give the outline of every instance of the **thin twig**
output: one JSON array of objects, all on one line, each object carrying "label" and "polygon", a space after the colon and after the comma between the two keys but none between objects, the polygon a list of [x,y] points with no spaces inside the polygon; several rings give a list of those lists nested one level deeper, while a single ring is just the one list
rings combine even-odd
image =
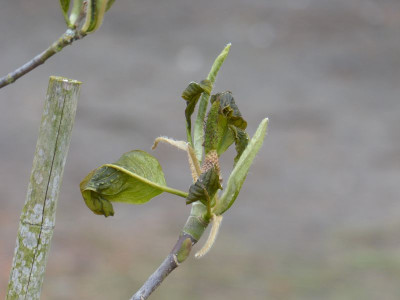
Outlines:
[{"label": "thin twig", "polygon": [[157,270],[152,274],[138,291],[134,294],[130,300],[143,300],[147,299],[150,295],[163,281],[166,277],[186,259],[190,252],[192,247],[197,241],[193,239],[192,235],[186,234],[182,234],[179,238],[171,252],[161,264]]},{"label": "thin twig", "polygon": [[61,51],[65,47],[69,45],[74,41],[82,38],[86,35],[75,29],[68,29],[62,36],[43,52],[39,54],[29,61],[22,66],[11,72],[5,76],[0,79],[0,89],[14,82],[21,77],[27,73],[31,71],[42,64],[55,54]]}]

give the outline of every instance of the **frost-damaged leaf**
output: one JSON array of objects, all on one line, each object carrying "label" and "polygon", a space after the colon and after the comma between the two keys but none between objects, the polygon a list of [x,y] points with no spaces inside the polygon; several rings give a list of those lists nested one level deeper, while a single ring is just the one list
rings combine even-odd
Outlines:
[{"label": "frost-damaged leaf", "polygon": [[189,190],[189,194],[186,199],[186,204],[191,204],[192,202],[199,201],[205,205],[211,202],[218,189],[222,189],[220,182],[218,173],[214,166],[207,171],[201,174],[199,178],[195,183],[190,186]]},{"label": "frost-damaged leaf", "polygon": [[107,12],[111,7],[114,3],[116,1],[114,0],[108,0],[107,3],[105,12],[106,11]]},{"label": "frost-damaged leaf", "polygon": [[185,110],[185,114],[187,123],[187,127],[190,132],[191,128],[191,116],[193,113],[196,105],[202,93],[205,92],[210,95],[212,88],[212,84],[210,80],[205,79],[200,82],[200,84],[195,82],[190,82],[186,89],[183,92],[181,96],[183,99],[187,101],[187,106]]},{"label": "frost-damaged leaf", "polygon": [[237,127],[240,129],[245,130],[247,126],[247,122],[243,119],[238,107],[235,102],[231,92],[230,91],[226,91],[226,92],[216,94],[211,100],[211,102],[218,100],[219,100],[220,104],[220,113],[225,116],[228,120],[228,123]]},{"label": "frost-damaged leaf", "polygon": [[233,204],[239,193],[243,183],[248,173],[250,167],[255,157],[262,145],[266,132],[268,123],[268,119],[266,117],[260,124],[257,130],[245,149],[236,164],[228,180],[227,185],[222,195],[219,199],[218,203],[214,210],[215,215],[220,215],[224,213]]},{"label": "frost-damaged leaf", "polygon": [[[111,202],[121,202],[133,204],[141,204],[146,202],[165,191],[170,192],[175,190],[167,187],[162,169],[157,159],[143,151],[135,150],[130,152],[123,154],[119,160],[113,164],[106,164],[93,171],[81,182],[80,189],[86,204],[95,214],[102,214],[108,216],[114,214]],[[185,198],[187,194],[182,192]]]},{"label": "frost-damaged leaf", "polygon": [[217,150],[218,155],[224,153],[235,141],[237,153],[235,160],[235,164],[246,147],[248,142],[248,136],[245,130],[247,126],[247,122],[243,118],[235,102],[231,92],[227,91],[228,92],[219,93],[211,97],[211,101],[212,105],[208,114],[205,132],[205,150],[206,154],[212,150]]}]

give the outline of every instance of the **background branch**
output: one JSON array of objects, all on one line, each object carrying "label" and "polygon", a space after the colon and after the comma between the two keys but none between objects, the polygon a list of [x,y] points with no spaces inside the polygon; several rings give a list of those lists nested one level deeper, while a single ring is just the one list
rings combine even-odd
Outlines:
[{"label": "background branch", "polygon": [[74,41],[82,38],[86,35],[75,29],[68,29],[62,36],[49,47],[44,51],[33,58],[22,66],[11,72],[5,76],[0,79],[0,89],[14,82],[21,77],[34,69],[42,64],[55,54],[61,51],[65,47],[69,45]]}]

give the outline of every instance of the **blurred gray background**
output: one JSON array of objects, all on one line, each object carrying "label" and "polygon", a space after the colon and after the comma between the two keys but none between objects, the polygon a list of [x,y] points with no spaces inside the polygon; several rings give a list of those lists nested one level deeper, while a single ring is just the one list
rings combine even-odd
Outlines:
[{"label": "blurred gray background", "polygon": [[[400,2],[396,0],[222,0],[187,1],[183,0],[118,0],[107,14],[99,31],[68,47],[34,71],[0,91],[0,298],[4,297],[14,248],[20,211],[23,206],[49,75],[59,75],[83,81],[77,114],[57,212],[57,222],[41,299],[127,299],[138,288],[169,252],[190,210],[181,199],[165,194],[142,206],[115,204],[115,217],[105,219],[95,215],[85,206],[77,186],[88,172],[103,163],[115,161],[123,153],[133,149],[150,150],[153,139],[160,135],[185,139],[184,109],[186,104],[179,96],[190,80],[203,80],[216,56],[227,42],[232,42],[231,52],[220,72],[215,91],[231,90],[244,116],[249,121],[248,132],[252,135],[259,122],[267,115],[270,119],[269,133],[236,203],[225,216],[217,242],[209,254],[201,260],[189,259],[168,278],[150,299],[297,299],[400,299],[400,126]],[[0,5],[0,75],[5,75],[43,50],[64,32],[65,26],[57,1],[1,0]],[[185,154],[162,144],[153,154],[161,161],[169,186],[186,190],[191,182]],[[230,152],[222,163],[226,179],[234,153]]]}]

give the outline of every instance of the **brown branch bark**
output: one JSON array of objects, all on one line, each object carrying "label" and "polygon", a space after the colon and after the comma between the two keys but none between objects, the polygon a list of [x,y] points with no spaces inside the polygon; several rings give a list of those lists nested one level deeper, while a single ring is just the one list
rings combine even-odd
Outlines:
[{"label": "brown branch bark", "polygon": [[78,40],[84,37],[85,35],[74,29],[68,29],[62,36],[43,52],[39,54],[23,65],[5,76],[0,78],[0,89],[14,82],[21,77],[36,68],[42,64],[55,54],[61,51],[65,47],[73,43],[73,41]]}]

